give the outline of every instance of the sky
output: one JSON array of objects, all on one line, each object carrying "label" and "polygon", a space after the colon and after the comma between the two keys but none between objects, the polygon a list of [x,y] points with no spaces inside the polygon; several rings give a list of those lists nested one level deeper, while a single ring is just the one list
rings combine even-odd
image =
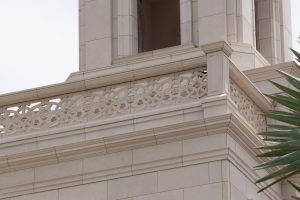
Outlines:
[{"label": "sky", "polygon": [[[79,53],[78,40],[78,0],[0,0],[0,82],[0,94],[12,92],[61,82],[65,81],[71,72],[78,71],[79,61],[78,57]],[[292,6],[293,48],[300,50],[300,46],[296,40],[300,33],[300,0],[291,0]]]},{"label": "sky", "polygon": [[0,0],[0,90],[0,94],[27,89],[36,87],[65,81],[69,74],[78,70],[78,56],[79,52],[78,41],[78,0]]}]

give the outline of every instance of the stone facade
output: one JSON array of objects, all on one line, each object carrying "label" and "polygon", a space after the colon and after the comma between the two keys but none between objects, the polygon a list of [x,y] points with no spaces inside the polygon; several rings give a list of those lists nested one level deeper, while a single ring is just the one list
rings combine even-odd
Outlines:
[{"label": "stone facade", "polygon": [[253,147],[264,145],[263,139],[255,134],[266,129],[266,120],[260,113],[275,107],[262,93],[274,93],[278,92],[267,80],[276,80],[284,83],[284,79],[274,70],[281,69],[299,75],[288,49],[291,45],[290,0],[84,0],[79,0],[80,26],[80,71],[72,73],[66,82],[0,96],[0,199],[15,200],[192,200],[200,199],[219,200],[286,200],[295,192],[284,184],[278,184],[260,194],[256,191],[266,183],[255,184],[255,180],[273,171],[255,170],[252,167],[265,160],[254,156],[260,152]]}]

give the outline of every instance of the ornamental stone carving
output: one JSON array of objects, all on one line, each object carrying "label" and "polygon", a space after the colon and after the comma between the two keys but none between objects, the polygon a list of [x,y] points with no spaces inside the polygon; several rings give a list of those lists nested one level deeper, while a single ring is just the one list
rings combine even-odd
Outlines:
[{"label": "ornamental stone carving", "polygon": [[266,130],[266,119],[262,114],[262,110],[246,95],[244,91],[241,90],[236,83],[231,80],[230,83],[230,97],[232,101],[236,104],[239,112],[254,129],[258,132],[262,132]]},{"label": "ornamental stone carving", "polygon": [[206,69],[197,69],[150,78],[132,82],[101,88],[45,99],[33,102],[28,102],[12,106],[4,107],[0,108],[0,134],[4,137],[11,135],[19,134],[72,124],[76,124],[120,115],[124,115],[139,112],[151,108],[175,105],[195,101],[207,94],[207,78]]}]

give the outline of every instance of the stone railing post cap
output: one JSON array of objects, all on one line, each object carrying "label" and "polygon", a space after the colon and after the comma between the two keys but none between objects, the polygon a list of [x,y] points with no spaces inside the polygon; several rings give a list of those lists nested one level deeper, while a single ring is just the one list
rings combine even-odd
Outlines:
[{"label": "stone railing post cap", "polygon": [[231,55],[233,51],[233,50],[229,44],[225,41],[219,41],[221,42],[217,42],[203,45],[200,46],[201,48],[206,54],[220,51],[224,52],[227,56],[231,56]]}]

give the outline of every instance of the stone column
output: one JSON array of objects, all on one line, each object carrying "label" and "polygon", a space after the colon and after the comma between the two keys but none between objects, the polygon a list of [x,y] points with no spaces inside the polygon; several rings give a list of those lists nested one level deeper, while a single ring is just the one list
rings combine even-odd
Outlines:
[{"label": "stone column", "polygon": [[227,34],[226,19],[227,21],[226,12],[226,1],[224,0],[208,0],[210,1],[200,0],[202,1],[198,1],[198,30],[199,42],[199,46],[207,44],[209,44],[221,41],[227,41]]},{"label": "stone column", "polygon": [[256,42],[255,39],[255,18],[254,5],[254,1],[252,0],[240,0],[236,1],[236,6],[237,14],[236,12],[237,18],[236,16],[237,30],[237,41],[240,43],[252,44],[254,47]]},{"label": "stone column", "polygon": [[117,38],[117,58],[133,55],[138,53],[138,26],[137,5],[137,0],[117,0],[117,10],[116,8],[117,14],[117,34],[116,32]]},{"label": "stone column", "polygon": [[[282,51],[281,49],[282,57],[282,62],[287,62],[293,60],[293,58],[290,49],[292,46],[292,40],[297,38],[292,38],[291,11],[291,4],[290,0],[281,0],[280,3],[280,12],[281,16],[280,20],[281,24],[281,45]],[[295,35],[294,37],[299,37],[300,35],[298,36]]]},{"label": "stone column", "polygon": [[281,42],[280,7],[280,0],[256,0],[256,7],[255,5],[256,13],[256,32],[257,44],[256,46],[260,53],[272,64],[276,64],[281,62]]},{"label": "stone column", "polygon": [[85,19],[85,0],[79,0],[79,71],[84,71],[86,67],[85,54]]},{"label": "stone column", "polygon": [[102,68],[111,64],[112,54],[112,16],[112,4],[111,0],[80,0],[80,64],[80,71],[85,71]]},{"label": "stone column", "polygon": [[199,44],[199,38],[198,21],[198,0],[192,0],[192,40],[194,45],[198,46]]},{"label": "stone column", "polygon": [[228,104],[228,99],[230,88],[229,70],[230,62],[229,57],[232,52],[232,50],[228,43],[223,41],[223,42],[212,43],[210,44],[200,46],[206,54],[207,58],[207,78],[208,86],[207,97],[204,101],[203,105],[204,109],[204,116],[207,117],[217,116],[217,115],[229,113],[230,111]]},{"label": "stone column", "polygon": [[181,39],[181,43],[182,45],[187,44],[191,44],[192,42],[192,1],[190,0],[180,0],[180,21]]},{"label": "stone column", "polygon": [[226,1],[227,7],[227,38],[228,42],[237,42],[237,13],[236,4],[236,0],[228,0]]}]

